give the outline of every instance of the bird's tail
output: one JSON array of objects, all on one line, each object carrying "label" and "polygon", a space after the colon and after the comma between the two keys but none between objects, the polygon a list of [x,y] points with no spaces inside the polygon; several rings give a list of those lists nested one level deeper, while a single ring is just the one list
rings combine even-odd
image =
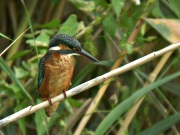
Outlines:
[{"label": "bird's tail", "polygon": [[58,102],[54,104],[46,108],[45,107],[45,112],[47,117],[51,117],[57,109],[60,102]]}]

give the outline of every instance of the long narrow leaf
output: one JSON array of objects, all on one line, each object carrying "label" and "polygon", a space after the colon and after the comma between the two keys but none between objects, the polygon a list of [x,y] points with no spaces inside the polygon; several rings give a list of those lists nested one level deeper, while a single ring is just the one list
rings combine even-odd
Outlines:
[{"label": "long narrow leaf", "polygon": [[1,33],[0,32],[0,36],[1,36],[9,40],[14,41],[5,35]]},{"label": "long narrow leaf", "polygon": [[82,81],[91,70],[94,66],[94,64],[89,64],[84,68],[83,68],[81,72],[74,78],[71,86],[72,88],[80,84]]},{"label": "long narrow leaf", "polygon": [[172,115],[168,117],[167,117],[159,122],[153,125],[152,127],[147,129],[142,132],[137,134],[138,135],[155,135],[160,133],[168,129],[169,128],[170,128],[175,124],[178,122],[180,122],[180,113],[177,114],[173,115]]},{"label": "long narrow leaf", "polygon": [[114,109],[113,110],[112,112],[108,114],[104,120],[102,121],[98,127],[95,132],[95,135],[103,135],[117,119],[131,107],[134,103],[136,101],[141,97],[147,93],[148,92],[160,86],[165,83],[166,83],[175,78],[179,76],[180,76],[180,72],[178,72],[176,73],[156,82],[146,87],[141,89],[136,92],[130,97],[121,103]]},{"label": "long narrow leaf", "polygon": [[2,57],[0,57],[0,66],[8,75],[13,82],[16,83],[16,84],[25,95],[33,104],[33,99],[32,98],[22,85],[18,79],[16,77],[14,73],[8,66]]},{"label": "long narrow leaf", "polygon": [[[30,30],[33,36],[34,43],[35,45],[35,40],[33,28],[32,24],[29,13],[28,11],[25,3],[24,0],[21,0],[21,2],[24,8],[25,12],[28,22],[29,26],[30,26]],[[36,55],[38,56],[38,51],[37,46],[34,46],[35,52],[36,50]],[[38,58],[38,59],[39,59],[40,58]]]}]

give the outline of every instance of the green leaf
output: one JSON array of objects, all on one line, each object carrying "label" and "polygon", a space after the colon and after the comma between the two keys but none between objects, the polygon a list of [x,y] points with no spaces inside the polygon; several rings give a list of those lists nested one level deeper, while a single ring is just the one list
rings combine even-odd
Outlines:
[{"label": "green leaf", "polygon": [[106,31],[107,32],[108,32],[111,37],[114,37],[116,28],[116,21],[112,14],[108,15],[103,21],[103,26]]},{"label": "green leaf", "polygon": [[125,49],[128,54],[131,54],[133,50],[133,45],[134,43],[133,42],[129,43],[125,42],[123,42],[120,44],[123,48],[124,49]]},{"label": "green leaf", "polygon": [[84,104],[72,98],[67,98],[68,102],[73,106],[77,108],[81,107],[81,106]]},{"label": "green leaf", "polygon": [[155,36],[148,36],[148,37],[143,40],[147,42],[152,42],[154,40],[158,38]]},{"label": "green leaf", "polygon": [[[3,80],[1,80],[0,83],[0,94],[1,96],[6,95],[6,96],[9,95],[12,100],[16,99],[16,101],[23,98],[25,96],[22,95],[20,90],[18,86],[15,84],[14,83],[10,84],[6,82]],[[2,97],[3,101],[5,101],[7,100],[4,100]]]},{"label": "green leaf", "polygon": [[179,96],[180,98],[180,92],[179,87],[180,89],[180,83],[176,82],[168,82],[170,83],[166,83],[166,84],[162,86],[162,88],[168,91],[169,92],[170,92],[176,96]]},{"label": "green leaf", "polygon": [[130,44],[126,46],[126,50],[128,54],[132,54],[133,49],[133,45],[131,44]]},{"label": "green leaf", "polygon": [[101,66],[112,67],[114,63],[114,61],[110,60],[108,61],[101,61],[97,63],[94,63]]},{"label": "green leaf", "polygon": [[79,74],[73,79],[71,87],[72,88],[80,84],[85,77],[91,70],[94,66],[94,64],[89,64],[84,68],[83,68]]},{"label": "green leaf", "polygon": [[169,5],[171,6],[174,12],[178,17],[179,19],[180,17],[180,7],[179,9],[180,4],[180,0],[168,0]]},{"label": "green leaf", "polygon": [[124,101],[122,102],[107,115],[105,119],[103,119],[103,120],[98,127],[95,132],[95,135],[103,135],[112,125],[119,117],[129,109],[131,108],[135,101],[136,101],[141,97],[147,93],[148,92],[174,79],[180,76],[180,72],[178,72],[176,73],[156,82],[153,83],[146,87],[141,89],[136,92],[130,97]]},{"label": "green leaf", "polygon": [[77,16],[73,14],[74,15],[72,15],[63,23],[58,32],[58,33],[62,34],[66,34],[72,36],[76,35],[78,32],[78,25]]},{"label": "green leaf", "polygon": [[142,132],[137,134],[138,135],[156,135],[161,133],[169,128],[170,128],[175,124],[178,122],[180,122],[180,113],[179,113],[172,115],[165,118],[159,122],[155,124],[151,127],[147,129]]},{"label": "green leaf", "polygon": [[68,113],[73,114],[73,109],[70,103],[70,101],[69,103],[66,99],[63,104],[64,104],[65,109]]},{"label": "green leaf", "polygon": [[33,100],[29,93],[28,93],[17,78],[14,73],[8,66],[2,57],[0,57],[0,66],[8,75],[13,82],[19,87],[22,92],[22,94],[23,92],[25,96],[33,103]]},{"label": "green leaf", "polygon": [[1,36],[9,40],[14,41],[5,35],[1,33],[0,32],[0,36]]},{"label": "green leaf", "polygon": [[44,44],[48,44],[49,40],[50,40],[50,36],[46,34],[46,33],[42,31],[40,35],[36,38],[36,41],[41,43]]},{"label": "green leaf", "polygon": [[157,18],[164,18],[164,15],[162,13],[160,8],[159,7],[159,1],[155,1],[154,4],[154,6],[151,12],[153,16],[155,16]]},{"label": "green leaf", "polygon": [[22,68],[18,67],[14,67],[15,74],[18,79],[21,79],[25,77],[30,73]]},{"label": "green leaf", "polygon": [[[20,119],[17,121],[20,128],[23,133],[23,135],[26,135],[26,122],[25,118],[21,118],[23,119]],[[15,107],[14,112],[17,112],[23,109],[27,106],[28,103],[27,100],[23,100],[25,101],[21,102],[21,104],[19,103],[19,105]],[[16,101],[18,102],[20,101]]]},{"label": "green leaf", "polygon": [[30,50],[24,50],[19,52],[18,52],[13,55],[9,60],[14,60],[23,56],[26,55],[32,51]]},{"label": "green leaf", "polygon": [[45,120],[45,115],[41,114],[43,113],[43,111],[39,111],[35,113],[35,118],[36,128],[38,135],[42,135],[48,132],[47,124]]},{"label": "green leaf", "polygon": [[22,67],[27,70],[30,70],[30,66],[27,62],[23,61],[22,62]]},{"label": "green leaf", "polygon": [[[34,122],[35,120],[36,128],[38,135],[44,135],[44,134],[49,132],[48,129],[46,118],[44,111],[45,110],[41,110],[35,113],[35,115],[34,120],[35,118]],[[40,103],[42,101],[39,99],[38,98],[37,103]]]},{"label": "green leaf", "polygon": [[[55,112],[53,116],[47,121],[47,117],[45,115],[44,110],[41,110],[37,112],[36,111],[34,119],[36,126],[36,128],[38,135],[41,135],[48,134],[51,127],[54,126],[55,122],[57,122],[58,119],[59,121],[59,116],[61,115]],[[39,103],[42,101],[38,100],[37,99],[37,103]]]},{"label": "green leaf", "polygon": [[26,124],[25,126],[26,122],[24,118],[19,120],[18,119],[18,124],[20,128],[23,133],[23,135],[26,135]]},{"label": "green leaf", "polygon": [[90,1],[78,0],[70,0],[77,9],[79,10],[79,9],[86,12],[90,12],[95,9],[95,5],[94,1]]},{"label": "green leaf", "polygon": [[152,19],[146,18],[148,19],[145,19],[148,23],[149,24],[158,32],[167,40],[172,43],[175,43],[180,41],[180,29],[179,24],[180,26],[180,20],[170,19]]},{"label": "green leaf", "polygon": [[[10,86],[9,83],[5,82],[5,80],[0,80],[0,95],[10,95],[8,96],[13,97],[15,94],[14,90],[15,91],[14,87],[13,89],[11,84]],[[3,100],[4,100],[4,99],[3,98]]]},{"label": "green leaf", "polygon": [[177,18],[177,17],[172,8],[167,1],[163,0],[159,0],[159,6],[162,13],[166,18]]},{"label": "green leaf", "polygon": [[114,9],[116,13],[117,19],[119,17],[121,10],[124,4],[125,0],[112,0],[112,4]]},{"label": "green leaf", "polygon": [[56,19],[54,19],[49,22],[41,25],[38,27],[45,28],[55,28],[59,26],[60,24],[60,20]]},{"label": "green leaf", "polygon": [[85,26],[83,21],[80,21],[78,24],[78,32],[86,28],[85,27]]},{"label": "green leaf", "polygon": [[35,118],[36,128],[38,135],[44,135],[47,131],[48,133],[47,128],[46,124],[45,124],[43,119],[45,118],[43,118],[44,116],[43,114],[42,116],[42,111],[39,111],[35,113]]},{"label": "green leaf", "polygon": [[[47,47],[48,43],[49,43],[50,37],[46,32],[47,31],[41,31],[41,34],[40,32],[39,36],[36,37],[35,41],[35,45],[38,46]],[[32,39],[28,40],[27,39],[26,43],[31,45],[34,46],[34,40]]]},{"label": "green leaf", "polygon": [[108,7],[108,2],[103,0],[94,0],[94,2],[96,6],[96,7],[100,5],[105,8],[106,7]]}]

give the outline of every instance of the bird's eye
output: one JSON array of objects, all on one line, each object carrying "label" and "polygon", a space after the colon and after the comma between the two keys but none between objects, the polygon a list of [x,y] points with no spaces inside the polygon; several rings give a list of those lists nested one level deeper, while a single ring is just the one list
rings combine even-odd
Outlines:
[{"label": "bird's eye", "polygon": [[82,49],[78,47],[79,48],[73,48],[74,51],[80,51]]}]

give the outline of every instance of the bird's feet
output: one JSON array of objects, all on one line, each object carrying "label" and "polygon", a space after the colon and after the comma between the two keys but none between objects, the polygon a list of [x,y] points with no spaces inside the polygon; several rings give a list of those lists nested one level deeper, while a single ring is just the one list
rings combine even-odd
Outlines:
[{"label": "bird's feet", "polygon": [[66,93],[65,89],[64,91],[63,89],[63,93],[65,100],[67,98]]},{"label": "bird's feet", "polygon": [[[66,93],[65,89],[64,91],[63,89],[63,93],[65,100],[67,98]],[[48,101],[51,106],[53,105],[50,97],[48,100]]]},{"label": "bird's feet", "polygon": [[53,105],[50,97],[48,100],[48,101],[51,106]]}]

